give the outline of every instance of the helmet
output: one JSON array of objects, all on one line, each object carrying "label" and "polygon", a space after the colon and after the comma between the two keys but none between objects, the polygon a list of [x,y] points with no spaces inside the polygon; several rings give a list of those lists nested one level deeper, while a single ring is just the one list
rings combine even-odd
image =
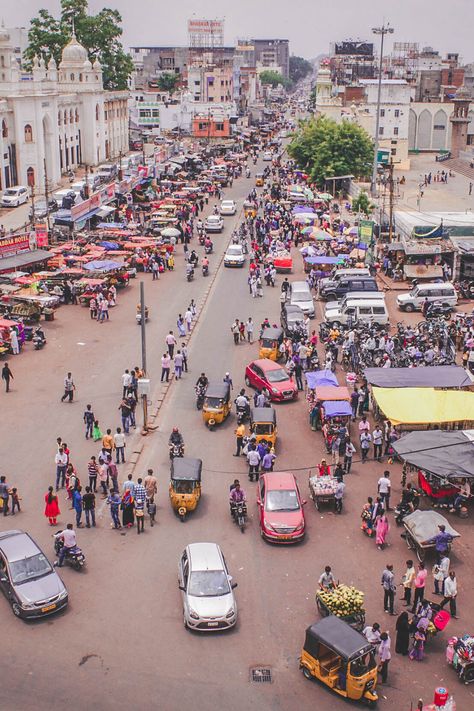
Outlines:
[{"label": "helmet", "polygon": [[227,377],[231,374],[228,372],[226,372],[225,375]]},{"label": "helmet", "polygon": [[179,431],[178,427],[174,426],[176,427],[173,427],[173,432],[175,433]]}]

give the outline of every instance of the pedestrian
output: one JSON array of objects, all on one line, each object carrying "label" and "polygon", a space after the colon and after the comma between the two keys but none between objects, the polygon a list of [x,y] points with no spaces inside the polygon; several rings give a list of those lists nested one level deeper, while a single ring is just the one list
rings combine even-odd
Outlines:
[{"label": "pedestrian", "polygon": [[384,506],[387,511],[391,510],[389,505],[390,503],[391,483],[390,478],[390,472],[387,470],[385,470],[383,476],[378,479],[378,492],[384,504]]},{"label": "pedestrian", "polygon": [[128,488],[123,491],[121,500],[122,520],[122,524],[124,527],[131,528],[134,524],[134,506],[133,489]]},{"label": "pedestrian", "polygon": [[151,262],[152,272],[152,279],[155,280],[159,280],[160,277],[159,272],[159,265],[157,259],[153,259],[152,264]]},{"label": "pedestrian", "polygon": [[298,390],[301,391],[303,390],[303,383],[302,379],[303,369],[301,362],[299,358],[295,361],[294,366],[294,370],[295,378]]},{"label": "pedestrian", "polygon": [[386,537],[390,529],[387,517],[384,512],[382,515],[378,517],[376,525],[376,544],[379,550],[383,550],[385,546],[386,542]]},{"label": "pedestrian", "polygon": [[114,436],[114,445],[116,456],[116,464],[125,463],[125,449],[126,445],[125,436],[120,427],[117,427]]},{"label": "pedestrian", "polygon": [[238,319],[235,319],[235,320],[231,326],[231,330],[233,337],[235,346],[236,344],[237,346],[239,342],[240,332],[240,324]]},{"label": "pedestrian", "polygon": [[249,317],[245,325],[245,328],[247,336],[247,340],[249,344],[253,344],[253,335],[254,325],[251,317]]},{"label": "pedestrian", "polygon": [[44,515],[49,519],[49,525],[57,525],[57,516],[61,514],[59,507],[58,500],[58,496],[53,492],[53,488],[54,487],[50,486],[44,498],[45,502],[45,508]]},{"label": "pedestrian", "polygon": [[434,544],[437,557],[438,564],[442,557],[446,555],[449,551],[449,547],[453,539],[451,535],[447,532],[445,525],[438,525],[439,533],[434,536],[423,543]]},{"label": "pedestrian", "polygon": [[415,613],[417,608],[418,602],[423,602],[424,598],[425,585],[427,576],[427,572],[425,568],[424,563],[420,562],[418,565],[418,570],[415,577],[414,582],[414,586],[415,590],[414,595],[414,600],[412,609],[412,613]]},{"label": "pedestrian", "polygon": [[9,332],[10,334],[10,343],[11,349],[13,354],[16,355],[20,353],[20,349],[18,339],[17,331],[13,328],[11,328]]},{"label": "pedestrian", "polygon": [[99,312],[98,315],[98,321],[102,324],[105,320],[109,321],[109,304],[108,300],[104,297],[105,298],[102,298],[98,307]]},{"label": "pedestrian", "polygon": [[154,497],[157,493],[157,479],[153,473],[153,469],[148,469],[147,475],[144,479],[143,484],[145,488],[147,500],[153,503],[154,501]]},{"label": "pedestrian", "polygon": [[116,529],[121,529],[121,526],[119,518],[119,509],[121,502],[121,498],[119,494],[112,489],[110,489],[109,495],[107,499],[107,503],[110,507],[111,514],[112,520],[112,527]]},{"label": "pedestrian", "polygon": [[345,484],[343,480],[339,480],[334,493],[335,501],[335,511],[338,515],[342,513],[343,497],[344,496]]},{"label": "pedestrian", "polygon": [[426,635],[423,629],[417,629],[414,634],[413,640],[413,644],[412,648],[409,653],[409,660],[422,661],[424,657],[424,646],[426,639]]},{"label": "pedestrian", "polygon": [[73,490],[72,497],[72,502],[76,515],[76,527],[82,527],[82,521],[81,523],[83,507],[82,487],[79,485]]},{"label": "pedestrian", "polygon": [[102,439],[103,435],[99,425],[99,421],[95,419],[93,429],[93,438],[94,442],[96,442]]},{"label": "pedestrian", "polygon": [[356,386],[351,394],[350,399],[350,404],[352,412],[352,421],[355,421],[357,415],[359,403],[359,392]]},{"label": "pedestrian", "polygon": [[72,376],[72,375],[69,371],[64,380],[64,393],[61,399],[62,403],[67,397],[69,402],[73,402],[73,398],[75,389],[75,385]]},{"label": "pedestrian", "polygon": [[97,490],[97,477],[99,472],[99,468],[95,456],[91,456],[91,458],[87,465],[88,469],[89,483],[90,490],[95,493]]},{"label": "pedestrian", "polygon": [[118,480],[118,470],[116,465],[113,461],[111,455],[108,455],[107,458],[108,472],[109,478],[112,482],[112,488],[117,492],[119,491]]},{"label": "pedestrian", "polygon": [[355,453],[356,449],[350,439],[347,439],[345,445],[344,464],[344,468],[346,475],[350,472],[352,465],[353,454]]},{"label": "pedestrian", "polygon": [[449,576],[445,579],[444,584],[444,596],[440,606],[441,610],[449,601],[450,611],[451,617],[458,619],[457,614],[456,597],[457,599],[457,583],[456,576],[454,571],[450,571]]},{"label": "pedestrian", "polygon": [[471,182],[469,182],[469,191],[468,193],[470,197],[472,195],[473,183]]},{"label": "pedestrian", "polygon": [[144,513],[146,498],[146,490],[142,483],[142,478],[138,478],[137,483],[135,487],[134,493],[135,505],[135,515],[137,523],[137,534],[144,531]]},{"label": "pedestrian", "polygon": [[412,559],[406,561],[406,570],[403,576],[401,585],[402,585],[404,592],[403,598],[402,598],[405,602],[405,606],[410,606],[411,600],[412,590],[416,574]]},{"label": "pedestrian", "polygon": [[133,478],[132,474],[128,474],[127,479],[123,484],[122,489],[124,493],[127,489],[131,491],[132,496],[133,496],[136,484],[133,480]]},{"label": "pedestrian", "polygon": [[405,656],[408,654],[409,645],[410,625],[407,611],[403,611],[398,617],[396,623],[396,644],[395,649],[396,653]]},{"label": "pedestrian", "polygon": [[64,450],[63,446],[61,446],[55,456],[56,472],[56,491],[58,491],[60,484],[63,489],[65,485],[66,470],[68,462],[68,456]]},{"label": "pedestrian", "polygon": [[177,342],[174,336],[173,331],[169,331],[168,335],[167,335],[165,340],[170,358],[173,358],[174,352],[174,348]]},{"label": "pedestrian", "polygon": [[15,508],[16,510],[17,508],[18,512],[21,512],[20,502],[22,498],[22,497],[19,496],[18,491],[16,487],[11,488],[11,515],[15,515]]},{"label": "pedestrian", "polygon": [[192,312],[189,306],[185,313],[184,318],[186,325],[188,333],[190,333],[192,328],[193,313]]},{"label": "pedestrian", "polygon": [[107,460],[102,460],[99,469],[99,479],[102,490],[103,498],[107,498],[107,486],[109,479],[109,468]]},{"label": "pedestrian", "polygon": [[94,296],[90,299],[89,306],[90,318],[94,320],[97,318],[97,301]]},{"label": "pedestrian", "polygon": [[258,482],[259,477],[259,467],[261,459],[260,455],[255,446],[255,444],[251,444],[248,449],[247,459],[249,466],[249,472],[248,476],[250,481],[254,481],[254,475]]},{"label": "pedestrian", "polygon": [[378,648],[379,666],[379,671],[381,675],[381,682],[386,684],[388,677],[388,666],[391,658],[391,654],[390,650],[391,642],[388,632],[382,632],[380,636],[380,644]]},{"label": "pedestrian", "polygon": [[235,431],[236,439],[236,453],[233,455],[237,457],[240,456],[243,443],[243,438],[245,434],[245,425],[242,423],[237,426],[237,427]]},{"label": "pedestrian", "polygon": [[[182,338],[186,337],[185,322],[181,314],[179,314],[177,319],[178,335]],[[172,354],[170,354],[171,356],[172,358]]]},{"label": "pedestrian", "polygon": [[380,462],[381,460],[382,454],[383,436],[383,432],[378,423],[372,433],[372,437],[374,450],[374,459]]},{"label": "pedestrian", "polygon": [[384,611],[394,615],[394,602],[395,586],[393,568],[393,564],[387,564],[382,574],[381,583],[383,587],[384,591]]},{"label": "pedestrian", "polygon": [[434,586],[434,595],[442,595],[444,590],[444,580],[449,576],[450,559],[444,554],[439,563],[435,564],[433,568]]},{"label": "pedestrian", "polygon": [[121,414],[121,418],[123,430],[125,434],[129,434],[131,408],[128,400],[125,396],[121,402],[118,409],[120,410]]},{"label": "pedestrian", "polygon": [[360,435],[361,455],[361,459],[363,463],[367,460],[369,450],[371,441],[371,436],[369,432],[365,430],[363,430]]},{"label": "pedestrian", "polygon": [[[161,376],[161,382],[165,381],[169,383],[169,376],[171,363],[171,359],[170,354],[164,353],[161,359],[161,369],[162,367]],[[174,350],[174,345],[173,348]]]},{"label": "pedestrian", "polygon": [[184,341],[181,345],[181,352],[183,359],[183,372],[188,372],[188,349]]},{"label": "pedestrian", "polygon": [[231,390],[233,390],[233,382],[229,372],[226,372],[225,375],[224,379],[223,377],[223,382],[228,384]]},{"label": "pedestrian", "polygon": [[183,359],[182,355],[181,350],[178,350],[174,358],[174,370],[175,378],[177,379],[181,379],[183,367]]},{"label": "pedestrian", "polygon": [[8,393],[10,390],[10,380],[15,378],[14,377],[9,365],[6,361],[2,369],[2,378],[5,382],[5,391]]},{"label": "pedestrian", "polygon": [[86,440],[93,436],[93,428],[95,417],[90,404],[88,404],[85,411],[83,416],[83,420],[86,426],[85,436]]},{"label": "pedestrian", "polygon": [[6,476],[2,475],[0,478],[0,501],[2,505],[3,515],[6,516],[8,515],[8,509],[9,495],[10,497],[9,490],[9,486],[6,480]]},{"label": "pedestrian", "polygon": [[125,398],[128,392],[128,390],[131,385],[132,381],[132,377],[128,369],[126,369],[123,374],[122,377],[122,397]]},{"label": "pedestrian", "polygon": [[106,432],[106,433],[102,438],[102,448],[107,455],[111,457],[114,446],[114,440],[113,438],[110,427]]}]

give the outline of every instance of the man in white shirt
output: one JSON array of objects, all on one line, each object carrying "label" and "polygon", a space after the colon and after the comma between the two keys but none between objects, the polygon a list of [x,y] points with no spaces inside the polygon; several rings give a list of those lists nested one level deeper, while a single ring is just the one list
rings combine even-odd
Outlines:
[{"label": "man in white shirt", "polygon": [[125,398],[128,392],[128,388],[129,388],[132,382],[132,377],[128,369],[126,369],[122,376],[122,380],[123,392],[122,397]]},{"label": "man in white shirt", "polygon": [[55,563],[58,567],[62,567],[65,557],[69,549],[73,548],[77,545],[76,538],[76,534],[73,529],[73,525],[69,523],[66,529],[55,535],[55,537],[63,540],[64,545],[60,550],[58,555],[58,559]]},{"label": "man in white shirt", "polygon": [[59,447],[57,454],[55,455],[56,473],[56,491],[58,491],[60,482],[61,480],[61,488],[64,488],[65,484],[66,471],[68,460],[67,454],[65,453],[63,448]]},{"label": "man in white shirt", "polygon": [[390,510],[390,505],[389,507],[391,488],[390,473],[386,470],[383,475],[378,481],[378,491],[380,496],[384,502],[386,506],[386,511]]},{"label": "man in white shirt", "polygon": [[377,425],[374,430],[372,434],[373,443],[374,449],[374,459],[380,462],[382,454],[383,433],[379,425]]},{"label": "man in white shirt", "polygon": [[450,606],[450,611],[451,617],[457,619],[456,599],[457,595],[457,583],[454,571],[450,571],[449,576],[445,579],[444,584],[444,597],[441,603],[440,607],[443,608],[448,601]]},{"label": "man in white shirt", "polygon": [[114,442],[116,453],[116,464],[120,464],[120,461],[124,464],[125,460],[124,452],[126,444],[125,439],[125,435],[122,431],[120,427],[118,427],[114,436]]},{"label": "man in white shirt", "polygon": [[188,333],[190,333],[192,324],[192,320],[193,316],[191,311],[189,307],[188,308],[185,313],[184,317],[185,323],[186,321],[187,329]]},{"label": "man in white shirt", "polygon": [[255,475],[257,482],[259,477],[259,467],[261,459],[260,455],[254,445],[249,450],[247,456],[247,460],[249,464],[249,480],[253,481]]},{"label": "man in white shirt", "polygon": [[371,626],[364,627],[363,634],[366,638],[368,642],[374,645],[378,645],[380,642],[380,625],[377,623],[375,623]]},{"label": "man in white shirt", "polygon": [[168,351],[170,358],[173,358],[174,352],[174,348],[177,342],[174,336],[173,331],[169,331],[169,332],[165,339],[168,350]]}]

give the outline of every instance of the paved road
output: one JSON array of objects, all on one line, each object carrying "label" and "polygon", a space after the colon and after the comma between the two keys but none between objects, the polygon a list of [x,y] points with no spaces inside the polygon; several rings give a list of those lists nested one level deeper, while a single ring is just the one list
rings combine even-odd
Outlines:
[{"label": "paved road", "polygon": [[[159,429],[147,437],[137,473],[152,465],[159,477],[158,522],[142,536],[110,530],[108,511],[104,511],[97,530],[80,530],[79,541],[87,554],[87,569],[79,575],[67,567],[62,573],[72,600],[67,613],[35,625],[19,623],[0,600],[2,632],[10,653],[4,663],[3,709],[49,709],[53,688],[56,708],[82,709],[91,702],[101,709],[122,709],[150,705],[166,710],[190,707],[269,710],[333,708],[332,694],[304,680],[297,666],[305,627],[316,619],[314,596],[316,580],[325,564],[330,563],[340,579],[366,590],[369,622],[376,620],[393,631],[394,623],[382,611],[379,577],[386,561],[393,561],[398,577],[408,553],[395,528],[390,533],[391,548],[383,554],[359,531],[359,512],[367,495],[374,492],[381,466],[355,464],[342,517],[316,510],[307,502],[308,537],[303,544],[292,548],[271,547],[259,540],[253,484],[245,483],[251,517],[243,536],[230,521],[227,500],[229,482],[237,475],[245,482],[244,460],[233,459],[235,418],[209,433],[194,406],[194,383],[202,369],[215,378],[230,370],[236,390],[243,382],[243,366],[257,355],[257,344],[234,347],[229,327],[234,317],[276,320],[279,308],[279,289],[265,289],[264,299],[252,300],[248,292],[245,271],[221,269],[190,345],[191,373],[172,387],[158,420]],[[139,360],[138,329],[133,321],[138,288],[134,287],[120,294],[118,307],[111,312],[111,323],[101,326],[89,320],[87,310],[64,306],[49,329],[47,348],[12,360],[16,387],[8,397],[0,393],[4,416],[2,468],[22,490],[25,511],[14,523],[30,531],[50,553],[50,531],[41,515],[42,496],[52,478],[56,436],[61,435],[71,446],[81,472],[95,445],[83,439],[81,420],[84,406],[90,401],[103,426],[116,426],[121,371]],[[201,539],[219,542],[238,586],[239,624],[230,634],[199,636],[184,630],[176,576],[178,556],[187,543]],[[395,654],[381,707],[403,709],[423,695],[430,699],[433,688],[444,680],[456,693],[460,709],[472,699],[468,688],[458,686],[452,673],[444,670],[444,636],[429,643],[427,661],[415,666]],[[200,276],[191,285],[185,281],[180,257],[176,272],[153,284],[145,275],[151,314],[148,330],[149,368],[155,385],[164,336],[193,296],[196,300],[207,284]],[[296,471],[302,491],[306,493],[308,470],[324,457],[321,436],[309,430],[303,399],[278,406],[278,468]],[[166,443],[172,425],[179,424],[185,436],[188,454],[204,459],[203,496],[197,511],[182,525],[170,509],[167,494],[169,466]],[[468,542],[473,542],[468,522],[457,522],[465,537],[452,558],[461,583],[460,610],[462,620],[452,624],[450,632],[464,632],[473,607],[465,591],[472,575],[467,569]],[[63,372],[70,368],[76,377],[78,402],[72,405],[59,403]],[[273,685],[249,684],[249,668],[262,665],[272,667]],[[244,179],[235,183],[226,196],[242,199],[252,184]],[[220,253],[230,235],[230,225],[218,241]],[[390,467],[398,491],[399,467]],[[12,526],[12,519],[0,520],[1,529]],[[61,523],[70,519],[65,504]]]}]

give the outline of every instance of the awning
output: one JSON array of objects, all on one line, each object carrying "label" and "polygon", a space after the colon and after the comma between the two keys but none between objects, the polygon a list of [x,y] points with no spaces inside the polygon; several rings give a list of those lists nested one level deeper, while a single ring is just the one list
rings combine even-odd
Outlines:
[{"label": "awning", "polygon": [[323,404],[324,412],[325,417],[352,416],[352,410],[349,402],[345,401],[324,401]]},{"label": "awning", "polygon": [[423,431],[406,434],[392,445],[399,456],[405,461],[412,465],[443,478],[474,478],[474,430],[447,431]]},{"label": "awning", "polygon": [[435,388],[464,388],[474,384],[473,380],[465,369],[460,366],[451,366],[446,366],[421,367],[413,368],[368,368],[364,370],[364,375],[370,385],[378,387],[385,388],[405,388],[409,387],[422,388],[428,387]]},{"label": "awning", "polygon": [[403,268],[404,273],[407,278],[434,278],[443,277],[443,271],[441,266],[435,265],[419,265],[405,264]]},{"label": "awning", "polygon": [[399,252],[397,251],[405,252],[405,250],[404,245],[400,242],[392,242],[385,246],[384,245],[384,249],[385,249],[389,252]]},{"label": "awning", "polygon": [[22,252],[7,258],[0,260],[0,273],[17,269],[19,267],[23,267],[45,261],[55,255],[47,250],[37,249],[35,250]]},{"label": "awning", "polygon": [[321,370],[317,371],[309,371],[305,373],[306,380],[308,385],[308,388],[313,389],[319,386],[338,386],[338,382],[336,377],[331,370]]},{"label": "awning", "polygon": [[474,422],[474,393],[465,391],[437,390],[433,388],[373,388],[372,393],[373,397],[381,411],[393,425],[417,425],[421,424],[434,426],[454,422]]},{"label": "awning", "polygon": [[116,207],[107,206],[103,205],[98,211],[97,209],[96,215],[99,217],[104,218],[108,216],[112,213],[115,212]]}]

